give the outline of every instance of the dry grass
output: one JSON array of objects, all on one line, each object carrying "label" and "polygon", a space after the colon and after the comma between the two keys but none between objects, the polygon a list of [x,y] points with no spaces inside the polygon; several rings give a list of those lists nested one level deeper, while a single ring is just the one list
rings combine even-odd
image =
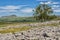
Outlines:
[{"label": "dry grass", "polygon": [[11,33],[15,32],[24,31],[31,29],[31,27],[23,27],[19,28],[14,28],[2,30],[0,30],[0,33],[10,33],[11,31]]}]

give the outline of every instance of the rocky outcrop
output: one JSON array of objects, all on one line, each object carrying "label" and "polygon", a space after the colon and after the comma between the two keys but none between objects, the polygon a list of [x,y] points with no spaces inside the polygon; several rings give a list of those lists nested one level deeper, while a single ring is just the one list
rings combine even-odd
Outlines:
[{"label": "rocky outcrop", "polygon": [[60,25],[56,26],[44,26],[40,27],[39,25],[40,24],[40,25],[42,24],[46,24],[50,23],[48,24],[53,23],[59,23],[59,21],[55,22],[49,22],[39,23],[29,24],[30,25],[26,24],[26,25],[24,23],[24,26],[27,26],[27,25],[30,26],[39,26],[39,27],[33,28],[26,31],[22,31],[13,33],[9,33],[3,34],[0,33],[0,40],[60,40]]}]

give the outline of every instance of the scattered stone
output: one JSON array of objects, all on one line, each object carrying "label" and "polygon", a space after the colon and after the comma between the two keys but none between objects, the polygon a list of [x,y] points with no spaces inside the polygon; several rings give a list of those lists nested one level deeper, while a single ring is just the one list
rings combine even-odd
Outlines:
[{"label": "scattered stone", "polygon": [[50,37],[45,33],[43,33],[43,37]]},{"label": "scattered stone", "polygon": [[[22,31],[13,33],[9,33],[3,34],[0,33],[0,40],[60,40],[60,24],[59,27],[55,27],[51,26],[53,27],[49,26],[46,26],[34,28],[30,29],[26,31]],[[24,24],[24,26],[28,26],[26,25],[30,26],[29,25],[33,27],[34,25],[37,26],[42,25],[40,23],[36,23],[32,24],[33,23],[29,24]],[[51,21],[50,23],[55,23],[53,22],[57,23],[60,21],[54,22],[56,21]],[[45,23],[41,23],[43,24],[47,24],[50,22],[43,22]],[[4,27],[3,29],[5,29]]]}]

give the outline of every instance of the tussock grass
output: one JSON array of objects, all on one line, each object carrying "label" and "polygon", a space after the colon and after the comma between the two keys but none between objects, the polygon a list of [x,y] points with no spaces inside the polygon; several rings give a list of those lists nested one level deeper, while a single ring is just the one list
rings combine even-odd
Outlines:
[{"label": "tussock grass", "polygon": [[19,28],[14,28],[2,30],[0,30],[0,33],[10,33],[11,32],[12,33],[21,31],[25,31],[31,29],[31,27],[23,27]]}]

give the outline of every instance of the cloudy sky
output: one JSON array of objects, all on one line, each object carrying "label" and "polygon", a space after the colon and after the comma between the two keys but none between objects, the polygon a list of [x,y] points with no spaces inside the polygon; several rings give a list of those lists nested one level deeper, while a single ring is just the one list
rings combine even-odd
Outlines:
[{"label": "cloudy sky", "polygon": [[4,16],[8,15],[6,16],[10,15],[14,15],[14,14],[18,16],[25,16],[23,17],[28,16],[32,16],[34,12],[32,10],[36,8],[37,5],[45,3],[46,4],[50,5],[54,11],[54,12],[56,15],[60,15],[60,0],[0,0],[0,16]]}]

